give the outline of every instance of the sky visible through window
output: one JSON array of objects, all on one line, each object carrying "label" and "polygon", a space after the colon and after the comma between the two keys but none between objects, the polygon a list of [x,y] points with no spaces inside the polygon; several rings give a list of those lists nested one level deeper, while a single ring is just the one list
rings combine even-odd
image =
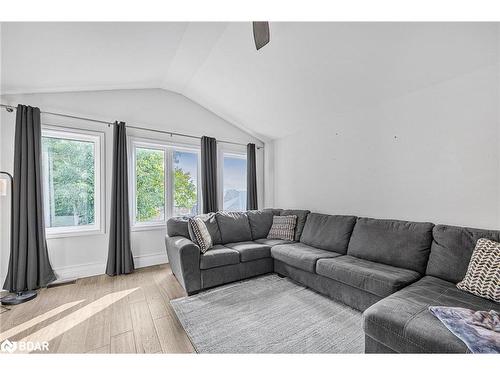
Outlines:
[{"label": "sky visible through window", "polygon": [[184,172],[188,172],[193,180],[196,181],[197,179],[198,155],[196,153],[192,152],[179,151],[175,151],[174,156],[174,166],[182,169]]},{"label": "sky visible through window", "polygon": [[246,163],[247,165],[246,159],[232,156],[224,156],[223,174],[223,210],[240,211],[246,209]]}]

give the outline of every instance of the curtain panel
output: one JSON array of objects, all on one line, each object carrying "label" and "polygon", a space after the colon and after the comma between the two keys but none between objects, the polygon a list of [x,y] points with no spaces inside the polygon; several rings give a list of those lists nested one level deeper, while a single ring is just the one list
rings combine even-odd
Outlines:
[{"label": "curtain panel", "polygon": [[258,209],[257,193],[256,154],[256,149],[255,144],[249,143],[247,146],[247,210],[254,210]]},{"label": "curtain panel", "polygon": [[202,189],[203,213],[217,212],[218,208],[217,172],[217,143],[215,138],[204,136],[201,139],[201,167]]},{"label": "curtain panel", "polygon": [[115,122],[114,126],[113,147],[112,183],[111,198],[111,211],[107,265],[105,273],[111,276],[131,273],[134,269],[134,265],[133,256],[131,251],[130,232],[129,200],[128,191],[128,170],[127,147],[126,126],[124,122]]},{"label": "curtain panel", "polygon": [[16,115],[14,150],[14,165],[13,198],[11,230],[11,242],[8,272],[3,288],[12,292],[19,292],[35,290],[46,286],[56,279],[49,260],[46,239],[43,206],[43,193],[41,171],[41,117],[39,108],[22,105],[18,105]]}]

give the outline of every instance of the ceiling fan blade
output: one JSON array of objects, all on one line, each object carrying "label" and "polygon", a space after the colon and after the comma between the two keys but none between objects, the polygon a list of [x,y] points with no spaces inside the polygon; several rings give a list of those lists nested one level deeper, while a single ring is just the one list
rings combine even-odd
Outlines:
[{"label": "ceiling fan blade", "polygon": [[253,31],[256,48],[258,50],[268,44],[270,39],[269,24],[268,22],[253,22]]}]

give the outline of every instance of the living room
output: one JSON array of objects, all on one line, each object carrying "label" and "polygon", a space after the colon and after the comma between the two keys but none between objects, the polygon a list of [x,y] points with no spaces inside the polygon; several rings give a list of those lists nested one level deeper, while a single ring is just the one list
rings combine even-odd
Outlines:
[{"label": "living room", "polygon": [[[405,366],[402,354],[500,353],[500,23],[470,13],[470,18],[435,19],[430,11],[410,20],[404,12],[390,17],[358,17],[336,18],[326,9],[318,15],[278,17],[266,12],[253,16],[188,16],[179,9],[179,19],[158,19],[151,7],[152,17],[75,17],[71,15],[0,19],[0,283],[0,346],[6,360],[16,366],[16,354],[50,353],[56,363],[62,352],[106,361],[130,361],[130,369],[143,363],[139,354],[161,354],[151,361],[211,361],[197,354],[247,363],[251,353],[256,367],[268,360],[281,367],[280,357],[259,354],[289,354],[291,367],[309,364],[313,357],[295,354],[322,354],[349,367],[354,354],[365,367],[377,358]],[[475,364],[498,365],[498,356],[452,356],[426,355],[429,364],[466,370]],[[32,355],[25,362],[37,366]]]}]

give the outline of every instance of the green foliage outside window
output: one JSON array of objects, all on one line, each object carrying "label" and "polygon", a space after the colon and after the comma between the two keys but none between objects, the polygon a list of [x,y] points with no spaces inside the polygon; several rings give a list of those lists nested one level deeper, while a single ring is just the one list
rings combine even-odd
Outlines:
[{"label": "green foliage outside window", "polygon": [[189,172],[185,172],[181,169],[175,166],[174,175],[174,203],[175,207],[181,207],[190,209],[196,204],[197,200],[197,196],[196,187],[193,181]]},{"label": "green foliage outside window", "polygon": [[137,148],[136,153],[136,206],[137,204],[136,220],[140,222],[146,221],[159,220],[163,219],[164,211],[163,213],[165,199],[164,172],[164,151]]},{"label": "green foliage outside window", "polygon": [[50,206],[45,208],[50,210],[50,223],[46,223],[51,227],[93,224],[95,219],[94,200],[95,179],[94,150],[93,143],[89,142],[43,137],[42,142],[43,149],[47,156],[46,161],[48,165],[44,169],[48,179],[48,190]]},{"label": "green foliage outside window", "polygon": [[197,202],[197,189],[196,184],[191,173],[182,169],[178,164],[182,164],[180,156],[187,153],[177,151],[173,153],[174,163],[174,216],[181,215],[197,214],[196,206]]},{"label": "green foliage outside window", "polygon": [[[165,195],[165,182],[164,151],[141,148],[136,148],[136,194],[137,204],[136,220],[139,222],[144,222],[164,219]],[[196,205],[197,199],[197,195],[196,186],[190,173],[185,171],[178,167],[174,167],[174,206],[185,208],[189,210]]]}]

